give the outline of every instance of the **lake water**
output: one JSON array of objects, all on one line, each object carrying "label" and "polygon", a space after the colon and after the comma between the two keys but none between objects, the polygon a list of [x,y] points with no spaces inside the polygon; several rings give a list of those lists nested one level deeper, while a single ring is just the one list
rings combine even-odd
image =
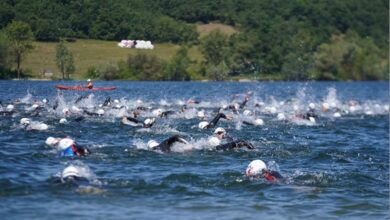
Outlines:
[{"label": "lake water", "polygon": [[[15,106],[15,113],[0,116],[0,209],[1,219],[213,219],[389,219],[389,87],[387,82],[256,82],[250,83],[202,82],[95,82],[95,87],[108,86],[117,86],[118,90],[106,92],[94,92],[56,91],[55,84],[75,85],[83,82],[0,81],[0,99],[4,108],[18,98],[22,103]],[[65,116],[62,110],[74,106],[95,111],[92,107],[102,103],[109,96],[119,102],[111,104],[125,106],[130,110],[140,106],[153,108],[141,112],[140,118],[150,117],[155,108],[178,111],[187,102],[187,111],[156,120],[156,124],[150,129],[130,127],[122,124],[114,108],[106,107],[104,116],[86,116],[80,123],[73,120],[75,116]],[[210,119],[221,106],[236,102],[240,104],[249,90],[253,93],[246,107],[234,114],[228,109],[224,112],[233,116],[233,121],[221,120],[218,125],[226,129],[230,136],[251,142],[257,150],[245,150],[217,151],[207,145],[207,139],[213,135],[214,129],[200,130],[198,126],[197,112],[203,110]],[[93,152],[86,157],[70,158],[59,158],[57,150],[45,145],[46,137],[64,137],[68,135]],[[249,178],[245,176],[245,168],[254,159],[261,159],[284,176],[285,180],[277,184],[268,182],[260,178]],[[195,148],[188,149],[178,144],[170,154],[147,150],[146,143],[152,139],[159,142],[175,134],[183,135]],[[62,183],[59,179],[61,171],[70,164],[74,164],[87,168],[90,175],[88,183]],[[27,131],[18,122],[24,117],[49,124],[49,129],[42,131]],[[295,120],[294,115],[307,111],[309,103],[314,103],[318,116],[315,123],[305,120]],[[50,102],[39,111],[30,111],[31,104],[46,97]],[[241,122],[248,118],[262,118],[264,125],[252,127]],[[324,112],[321,107],[324,102],[330,104],[330,111]],[[75,104],[78,96],[92,94],[87,98]],[[244,110],[250,110],[256,116],[243,116]],[[277,113],[283,113],[287,120],[277,120]],[[61,117],[67,117],[69,123],[63,124],[58,122]],[[199,100],[200,104],[188,104],[188,99]],[[59,106],[53,111],[55,100],[59,101]],[[232,101],[235,94],[239,95]]]}]

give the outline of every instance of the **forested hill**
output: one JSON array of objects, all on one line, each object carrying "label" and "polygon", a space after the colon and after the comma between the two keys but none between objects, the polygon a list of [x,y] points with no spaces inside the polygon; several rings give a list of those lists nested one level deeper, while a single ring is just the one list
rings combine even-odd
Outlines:
[{"label": "forested hill", "polygon": [[[214,54],[204,54],[207,65],[203,66],[203,71],[213,65],[217,67],[224,63],[228,75],[235,75],[255,71],[267,74],[280,73],[286,78],[295,79],[315,78],[320,79],[382,79],[388,77],[389,0],[296,0],[292,1],[278,0],[131,0],[1,0],[0,5],[0,28],[4,28],[13,21],[24,21],[30,25],[36,40],[43,41],[57,41],[61,38],[78,38],[111,40],[132,39],[143,39],[158,43],[166,42],[190,46],[203,45],[203,52],[208,50],[203,41],[211,40],[222,52]],[[239,32],[231,36],[220,36],[220,33],[214,33],[204,39],[200,38],[194,24],[217,22],[234,26]]]}]

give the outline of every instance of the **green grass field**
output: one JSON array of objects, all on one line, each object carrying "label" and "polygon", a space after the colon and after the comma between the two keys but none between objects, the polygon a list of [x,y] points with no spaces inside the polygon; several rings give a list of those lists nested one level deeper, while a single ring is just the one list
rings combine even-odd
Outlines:
[{"label": "green grass field", "polygon": [[[75,63],[76,70],[75,74],[71,75],[71,79],[84,79],[88,68],[93,66],[97,67],[109,63],[116,63],[121,60],[126,60],[129,54],[135,54],[141,49],[131,49],[121,48],[117,46],[117,42],[113,41],[91,40],[79,39],[75,42],[66,44],[69,49],[73,54]],[[61,75],[56,65],[56,47],[58,43],[46,42],[35,42],[33,51],[27,55],[25,59],[22,63],[22,69],[32,72],[32,78],[51,78],[43,76],[45,72],[50,72],[54,74],[52,78],[60,78]],[[175,53],[180,46],[181,45],[169,44],[154,44],[155,48],[152,50],[141,50],[147,53],[153,54],[164,60],[169,60]],[[197,29],[201,37],[207,35],[211,30],[218,29],[228,35],[235,33],[236,31],[233,27],[226,25],[211,23],[212,24],[201,25],[197,25]],[[190,59],[194,61],[201,62],[203,58],[197,46],[193,46],[189,50]]]},{"label": "green grass field", "polygon": [[[75,42],[66,44],[69,49],[73,54],[75,62],[76,72],[72,76],[73,79],[82,79],[88,68],[93,66],[97,67],[109,63],[115,63],[121,60],[126,60],[129,54],[135,54],[140,49],[131,49],[121,48],[117,46],[117,42],[112,41],[90,40],[78,40]],[[30,70],[34,78],[45,78],[43,75],[44,72],[50,72],[54,73],[54,77],[60,78],[60,74],[56,64],[56,49],[57,43],[35,42],[34,44],[35,48],[32,52],[28,54],[25,60],[22,64],[22,68],[25,70]],[[180,46],[172,44],[156,44],[154,50],[141,50],[147,53],[153,54],[162,59],[169,60]],[[189,49],[189,56],[194,60],[200,61],[203,58],[196,46]]]}]

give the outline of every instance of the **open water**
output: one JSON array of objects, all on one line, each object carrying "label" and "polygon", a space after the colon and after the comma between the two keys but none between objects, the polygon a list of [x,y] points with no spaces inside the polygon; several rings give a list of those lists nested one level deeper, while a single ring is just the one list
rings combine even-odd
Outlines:
[{"label": "open water", "polygon": [[[59,92],[53,87],[57,84],[73,85],[80,82],[0,81],[0,98],[3,108],[19,99],[13,114],[0,116],[0,219],[340,219],[389,219],[389,87],[387,82],[263,82],[249,83],[207,82],[95,82],[95,87],[118,86],[116,91],[85,92],[67,91]],[[243,98],[249,91],[253,92],[247,105],[236,114],[225,110],[235,118],[231,121],[221,120],[218,125],[226,129],[230,136],[251,142],[257,150],[216,151],[207,145],[207,139],[213,135],[214,129],[200,130],[198,126],[197,112],[203,110],[209,120],[221,106],[242,102]],[[116,110],[112,108],[116,104],[124,106],[130,110],[140,106],[153,108],[141,113],[140,118],[151,117],[153,109],[180,111],[182,105],[187,104],[187,111],[156,120],[156,124],[151,129],[130,127],[122,124]],[[61,137],[70,136],[93,152],[86,157],[70,158],[59,158],[57,150],[45,145],[45,141],[48,136]],[[286,179],[281,183],[270,183],[260,178],[249,178],[245,176],[245,168],[253,159],[262,159],[271,168],[280,172]],[[169,154],[147,150],[146,143],[152,139],[159,142],[175,134],[183,135],[193,145],[192,150],[178,145]],[[106,108],[103,116],[87,116],[80,122],[73,121],[72,115],[64,115],[62,110],[74,106],[94,111],[108,96],[119,101]],[[62,183],[59,178],[61,172],[68,164],[75,164],[86,168],[89,178],[88,183]],[[50,125],[45,131],[27,131],[18,123],[23,116]],[[294,119],[294,115],[307,110],[309,103],[313,103],[318,114],[315,123]],[[250,126],[243,124],[245,110],[249,110],[265,122],[260,126]],[[43,107],[38,111],[29,109],[35,101]],[[322,105],[325,101],[331,106],[329,112],[322,111]],[[76,104],[75,100],[82,95],[93,94]],[[277,113],[284,113],[287,120],[277,120]],[[59,124],[59,118],[68,118],[68,124]],[[198,100],[199,104],[186,103],[189,99]],[[44,98],[48,98],[49,104],[38,103]],[[59,104],[55,111],[52,107],[56,99]]]}]

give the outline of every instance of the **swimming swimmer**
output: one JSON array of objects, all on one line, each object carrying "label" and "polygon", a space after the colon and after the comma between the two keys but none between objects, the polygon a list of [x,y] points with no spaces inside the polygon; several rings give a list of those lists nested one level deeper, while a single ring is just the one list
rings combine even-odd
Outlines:
[{"label": "swimming swimmer", "polygon": [[70,138],[63,138],[58,141],[58,148],[62,150],[59,155],[59,156],[64,157],[85,156],[91,153],[90,152],[87,148],[77,145],[76,144],[74,140]]},{"label": "swimming swimmer", "polygon": [[66,182],[81,181],[85,181],[89,182],[89,181],[87,177],[79,166],[70,165],[64,169],[61,174],[61,182],[65,183]]},{"label": "swimming swimmer", "polygon": [[209,122],[204,121],[199,123],[199,128],[203,129],[214,128],[221,118],[228,120],[231,120],[232,118],[231,116],[227,116],[223,113],[219,113]]},{"label": "swimming swimmer", "polygon": [[251,177],[262,177],[266,179],[267,181],[275,183],[279,182],[283,180],[283,176],[278,172],[276,171],[272,171],[268,170],[266,164],[261,160],[253,160],[248,166],[246,170],[246,176]]},{"label": "swimming swimmer", "polygon": [[87,86],[85,86],[89,89],[92,89],[93,88],[93,84],[91,80],[89,78],[87,81]]},{"label": "swimming swimmer", "polygon": [[170,152],[173,145],[173,144],[178,143],[188,144],[188,142],[182,137],[178,135],[175,135],[163,141],[159,144],[155,141],[154,140],[150,140],[148,143],[148,148],[154,150],[159,150],[163,152]]},{"label": "swimming swimmer", "polygon": [[[255,147],[250,143],[246,141],[242,140],[234,140],[229,136],[226,135],[226,130],[220,127],[214,131],[214,134],[215,136],[209,139],[209,143],[213,146],[214,146],[216,150],[228,150],[240,148],[245,147],[248,149],[255,149]],[[222,140],[226,140],[229,142],[225,143],[222,143]]]},{"label": "swimming swimmer", "polygon": [[135,118],[123,116],[121,122],[126,125],[129,125],[135,127],[141,126],[139,127],[149,128],[153,126],[155,122],[155,118],[148,118],[144,120],[144,122],[141,121]]}]

